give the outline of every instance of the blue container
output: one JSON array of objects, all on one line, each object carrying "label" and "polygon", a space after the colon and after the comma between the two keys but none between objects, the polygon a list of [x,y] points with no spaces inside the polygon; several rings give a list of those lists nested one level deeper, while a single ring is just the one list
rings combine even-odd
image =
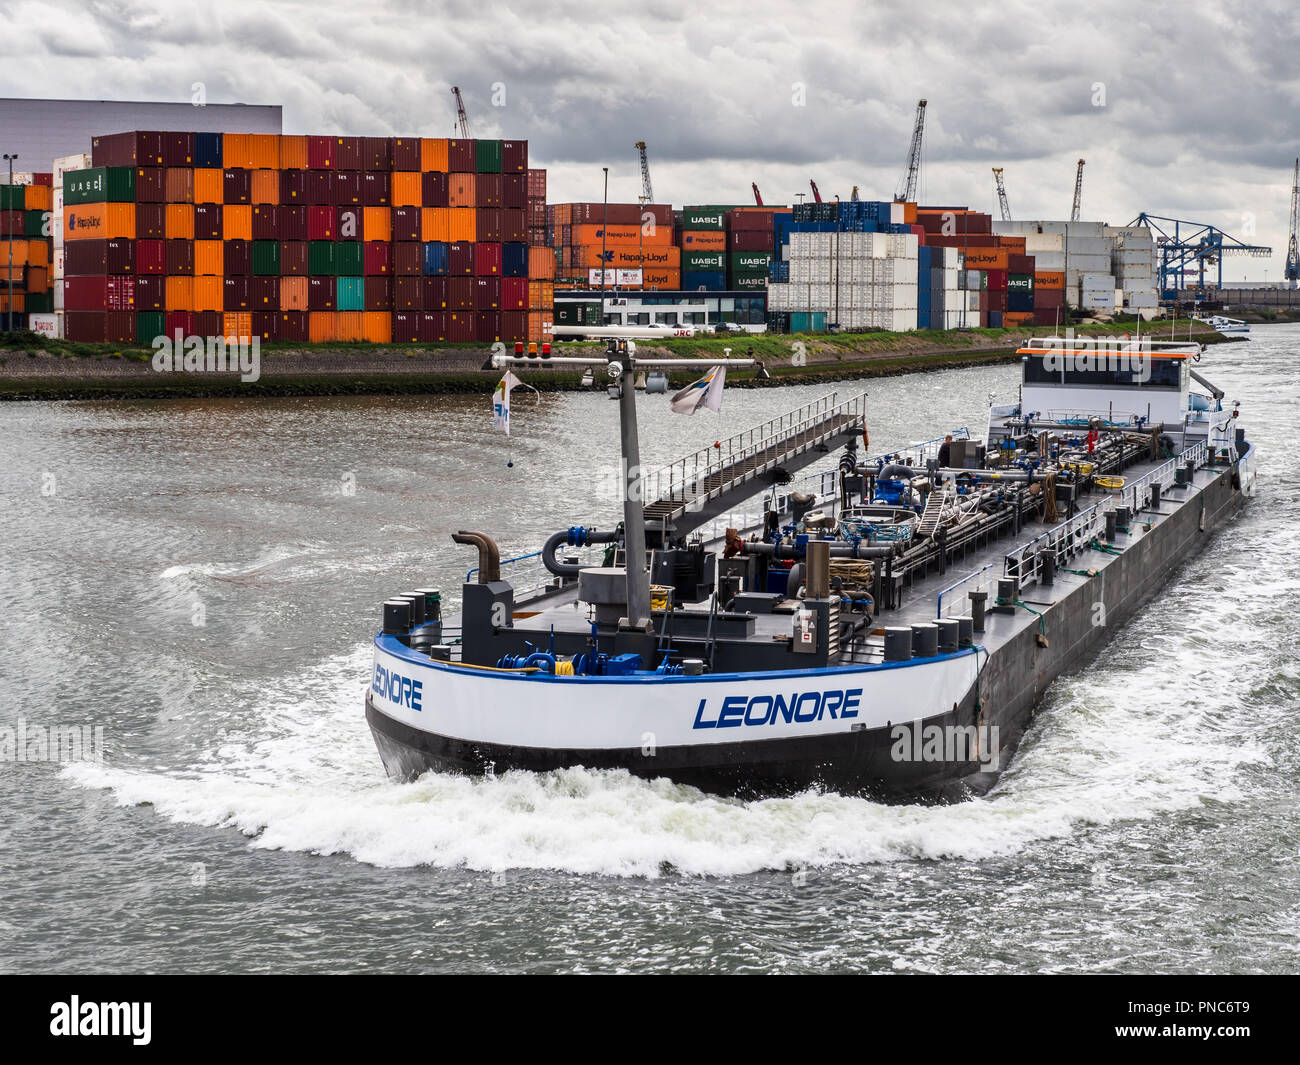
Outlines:
[{"label": "blue container", "polygon": [[341,276],[336,279],[336,306],[339,311],[361,311],[365,309],[364,302],[364,277]]},{"label": "blue container", "polygon": [[423,251],[423,275],[430,276],[447,274],[449,269],[448,248],[445,242],[438,241],[424,242]]},{"label": "blue container", "polygon": [[725,279],[725,272],[719,271],[692,271],[682,273],[682,289],[688,291],[701,289],[717,291],[724,290],[726,286]]},{"label": "blue container", "polygon": [[988,311],[989,328],[1001,328],[1003,323],[1003,312],[999,310],[992,310]]},{"label": "blue container", "polygon": [[223,168],[223,135],[219,133],[213,133],[195,132],[194,137],[193,168]]},{"label": "blue container", "polygon": [[528,277],[529,255],[528,244],[521,242],[505,242],[502,246],[502,275],[509,277]]},{"label": "blue container", "polygon": [[917,329],[931,329],[931,320],[930,311],[921,309],[923,310],[918,310],[917,317]]},{"label": "blue container", "polygon": [[773,220],[775,245],[778,249],[781,245],[788,245],[792,224],[792,216],[788,214],[775,214]]},{"label": "blue container", "polygon": [[1033,310],[1033,297],[1032,292],[1021,292],[1009,291],[1007,295],[1007,311],[1015,313],[1029,312]]},{"label": "blue container", "polygon": [[931,310],[932,304],[932,290],[922,282],[918,289],[918,309],[927,313]]},{"label": "blue container", "polygon": [[[918,264],[920,271],[929,271],[932,267],[932,247],[923,245],[918,248]],[[925,282],[920,282],[923,286]]]}]

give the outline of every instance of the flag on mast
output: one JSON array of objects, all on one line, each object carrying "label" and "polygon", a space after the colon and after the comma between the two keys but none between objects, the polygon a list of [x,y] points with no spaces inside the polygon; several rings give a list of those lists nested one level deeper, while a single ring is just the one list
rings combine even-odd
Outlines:
[{"label": "flag on mast", "polygon": [[722,365],[714,365],[704,377],[692,383],[673,396],[670,407],[675,413],[691,415],[702,407],[719,412],[725,383],[726,367]]},{"label": "flag on mast", "polygon": [[512,372],[507,370],[493,394],[493,428],[501,430],[510,435],[510,393],[512,388],[523,383]]}]

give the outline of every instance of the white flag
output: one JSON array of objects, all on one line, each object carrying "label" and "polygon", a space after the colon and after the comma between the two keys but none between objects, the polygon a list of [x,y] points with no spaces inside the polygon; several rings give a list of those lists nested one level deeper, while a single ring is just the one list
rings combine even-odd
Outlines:
[{"label": "white flag", "polygon": [[509,435],[510,431],[510,393],[512,388],[522,383],[512,372],[507,371],[499,383],[493,395],[493,426]]},{"label": "white flag", "polygon": [[725,383],[726,368],[722,365],[715,365],[704,377],[692,383],[672,397],[671,408],[675,413],[693,415],[701,406],[720,413],[722,394]]}]

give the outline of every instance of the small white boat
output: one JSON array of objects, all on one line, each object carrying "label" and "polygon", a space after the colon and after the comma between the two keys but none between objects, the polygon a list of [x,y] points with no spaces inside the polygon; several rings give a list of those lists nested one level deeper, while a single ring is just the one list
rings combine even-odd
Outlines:
[{"label": "small white boat", "polygon": [[1194,317],[1194,320],[1207,324],[1222,334],[1250,334],[1250,326],[1243,320],[1231,318],[1220,315],[1213,315],[1208,317]]}]

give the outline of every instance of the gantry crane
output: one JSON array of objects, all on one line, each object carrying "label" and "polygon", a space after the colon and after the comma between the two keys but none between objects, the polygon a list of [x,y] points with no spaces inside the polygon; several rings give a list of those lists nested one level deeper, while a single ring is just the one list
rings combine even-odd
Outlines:
[{"label": "gantry crane", "polygon": [[1300,286],[1300,249],[1298,245],[1297,225],[1300,214],[1300,158],[1298,158],[1294,167],[1290,208],[1288,253],[1283,277],[1293,288]]},{"label": "gantry crane", "polygon": [[908,158],[907,170],[903,182],[894,198],[895,202],[912,202],[916,197],[921,159],[926,104],[926,99],[921,99],[918,103],[915,115],[914,125]]},{"label": "gantry crane", "polygon": [[453,86],[451,90],[456,102],[457,114],[457,126],[460,136],[465,139],[473,139],[466,111],[461,93],[458,87]]},{"label": "gantry crane", "polygon": [[1159,287],[1162,292],[1193,287],[1187,282],[1190,274],[1198,287],[1204,288],[1206,284],[1206,266],[1217,267],[1217,287],[1222,287],[1223,258],[1230,254],[1264,258],[1272,255],[1272,247],[1245,244],[1211,224],[1199,223],[1148,214],[1143,212],[1129,226],[1144,226],[1150,229],[1159,257]]},{"label": "gantry crane", "polygon": [[1003,179],[1003,168],[995,166],[992,170],[994,176],[999,203],[1002,221],[1007,222],[1011,221],[1011,214]]},{"label": "gantry crane", "polygon": [[645,141],[638,141],[635,145],[639,153],[642,182],[642,193],[645,203],[654,203],[654,197],[648,165],[647,148]]},{"label": "gantry crane", "polygon": [[1085,163],[1084,159],[1080,158],[1077,162],[1076,180],[1074,190],[1071,217],[1071,221],[1080,221],[1081,199],[1083,170]]},{"label": "gantry crane", "polygon": [[756,206],[764,206],[759,188],[755,182],[752,182],[751,184]]},{"label": "gantry crane", "polygon": [[851,202],[860,202],[860,190],[858,185],[853,185],[851,191],[851,197],[850,195]]}]

